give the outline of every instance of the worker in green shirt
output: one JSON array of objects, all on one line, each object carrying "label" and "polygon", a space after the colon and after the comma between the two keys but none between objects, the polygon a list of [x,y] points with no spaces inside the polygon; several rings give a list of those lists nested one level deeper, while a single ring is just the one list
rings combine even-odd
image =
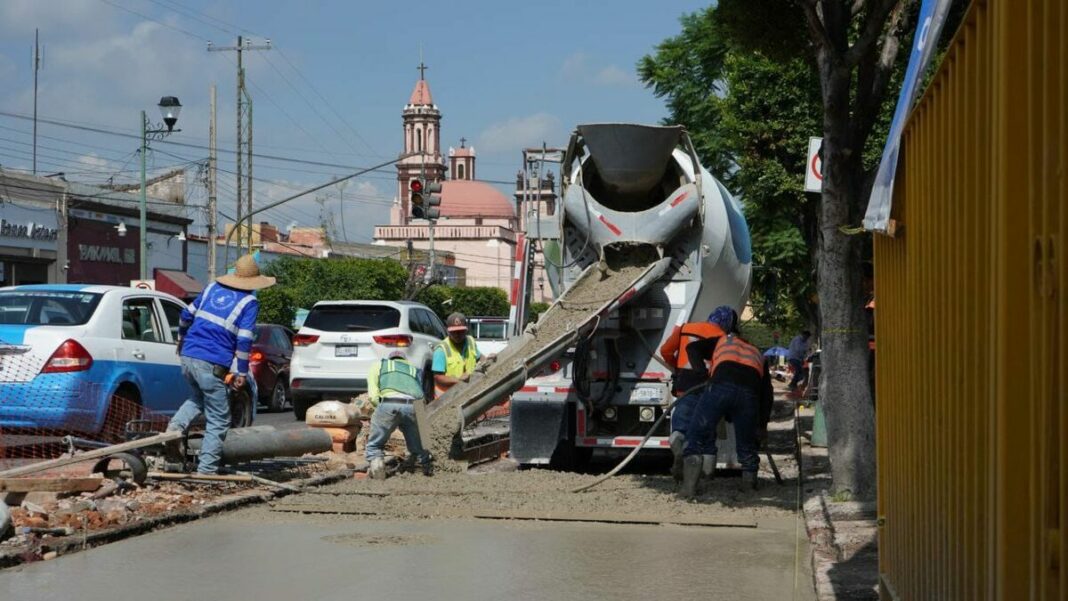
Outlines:
[{"label": "worker in green shirt", "polygon": [[385,478],[384,447],[393,432],[399,428],[403,434],[409,454],[416,459],[425,476],[433,475],[432,457],[430,452],[424,449],[421,442],[415,414],[415,404],[424,402],[421,372],[407,360],[403,350],[392,351],[388,358],[374,363],[370,366],[368,374],[368,391],[370,400],[375,409],[370,420],[371,429],[366,447],[365,456],[370,465],[369,472],[371,478],[380,480]]}]

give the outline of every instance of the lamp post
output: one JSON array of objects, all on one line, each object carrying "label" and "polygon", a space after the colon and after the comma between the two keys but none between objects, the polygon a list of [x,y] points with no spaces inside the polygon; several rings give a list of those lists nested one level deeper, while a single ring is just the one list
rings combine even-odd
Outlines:
[{"label": "lamp post", "polygon": [[147,118],[145,111],[141,110],[141,139],[142,143],[140,153],[141,164],[140,183],[140,280],[148,280],[147,243],[147,208],[146,185],[146,155],[149,139],[161,139],[172,132],[179,131],[174,129],[182,106],[176,96],[163,96],[158,104],[163,120],[163,125],[152,125]]}]

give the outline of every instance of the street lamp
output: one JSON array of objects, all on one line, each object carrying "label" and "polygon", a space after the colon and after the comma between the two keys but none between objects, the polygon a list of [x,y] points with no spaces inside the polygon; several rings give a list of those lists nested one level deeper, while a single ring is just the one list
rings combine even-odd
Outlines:
[{"label": "street lamp", "polygon": [[179,130],[173,129],[176,123],[182,107],[177,97],[173,96],[163,96],[158,105],[164,124],[153,125],[148,119],[144,110],[141,111],[141,139],[142,143],[140,151],[141,159],[140,200],[140,280],[148,280],[147,265],[147,208],[146,185],[146,157],[149,139],[159,140],[169,134]]}]

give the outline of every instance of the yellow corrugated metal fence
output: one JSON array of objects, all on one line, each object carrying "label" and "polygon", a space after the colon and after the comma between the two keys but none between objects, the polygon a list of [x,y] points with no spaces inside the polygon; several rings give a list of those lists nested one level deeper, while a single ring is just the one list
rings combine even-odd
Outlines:
[{"label": "yellow corrugated metal fence", "polygon": [[1068,545],[1061,522],[1068,513],[1068,411],[1065,404],[1068,370],[1068,308],[1062,288],[1067,282],[1068,187],[1068,0],[976,0],[905,131],[893,216],[900,228],[896,237],[875,237],[878,453],[879,465],[880,567],[884,599],[1067,599],[1068,589],[1061,555]]}]

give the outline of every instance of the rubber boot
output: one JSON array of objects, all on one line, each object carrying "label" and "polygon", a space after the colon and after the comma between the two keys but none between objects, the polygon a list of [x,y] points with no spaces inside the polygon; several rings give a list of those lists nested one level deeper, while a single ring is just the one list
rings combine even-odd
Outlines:
[{"label": "rubber boot", "polygon": [[422,472],[424,476],[429,477],[433,476],[434,470],[433,462],[426,462],[421,465]]},{"label": "rubber boot", "polygon": [[714,478],[717,461],[717,457],[714,453],[709,455],[702,455],[702,474],[705,479],[710,480]]},{"label": "rubber boot", "polygon": [[683,451],[685,447],[686,441],[685,435],[680,431],[673,431],[669,437],[670,448],[673,455],[673,462],[670,473],[676,482],[681,482],[683,478]]},{"label": "rubber boot", "polygon": [[742,474],[742,482],[743,488],[755,490],[759,488],[759,480],[757,472],[743,471]]},{"label": "rubber boot", "polygon": [[375,480],[384,480],[386,477],[386,469],[384,459],[380,457],[371,459],[368,472],[371,478]]},{"label": "rubber boot", "polygon": [[701,475],[703,463],[702,456],[696,455],[684,457],[682,470],[683,474],[683,480],[678,494],[679,498],[688,500],[693,498],[696,494],[697,485]]}]

